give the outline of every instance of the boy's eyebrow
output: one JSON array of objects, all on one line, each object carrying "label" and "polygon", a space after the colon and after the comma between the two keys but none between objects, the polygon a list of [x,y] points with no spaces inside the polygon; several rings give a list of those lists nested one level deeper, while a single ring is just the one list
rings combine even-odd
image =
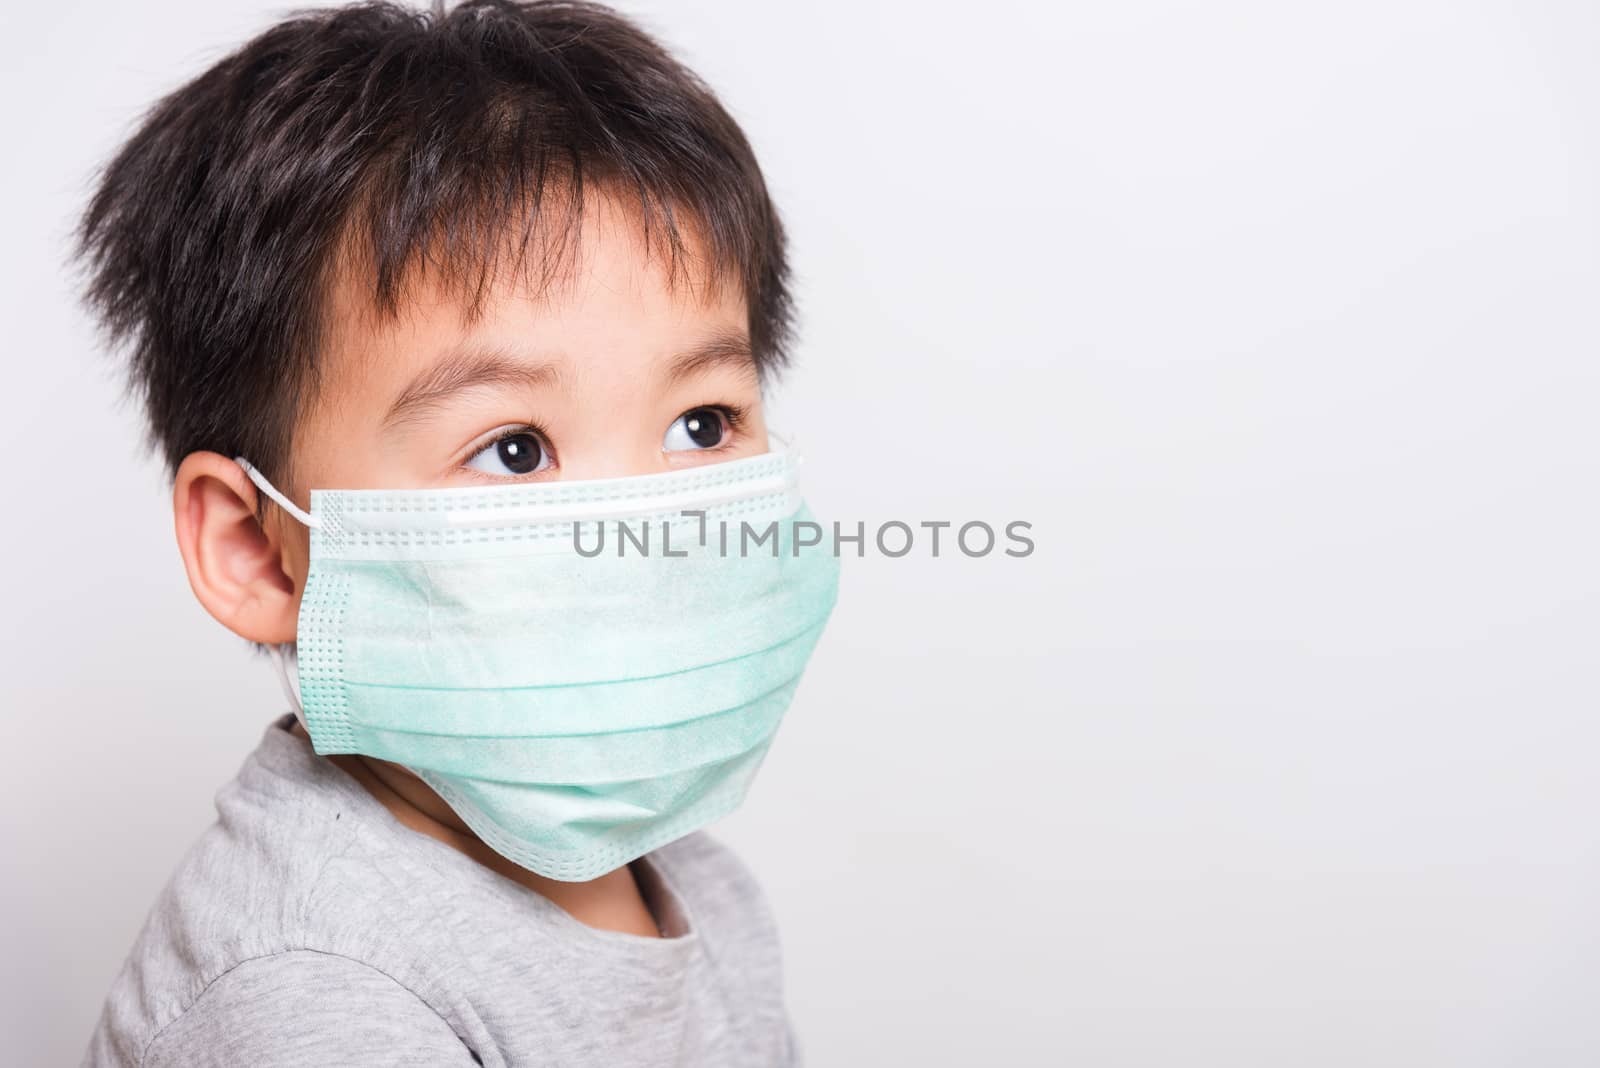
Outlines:
[{"label": "boy's eyebrow", "polygon": [[560,377],[559,369],[552,363],[531,363],[500,347],[466,344],[448,350],[442,360],[414,378],[391,404],[382,421],[388,428],[417,418],[455,394],[477,386],[490,385],[549,385]]},{"label": "boy's eyebrow", "polygon": [[731,366],[735,369],[748,371],[753,376],[756,372],[756,364],[748,337],[743,331],[730,329],[717,332],[705,341],[675,357],[667,368],[666,381],[671,385],[715,366]]},{"label": "boy's eyebrow", "polygon": [[[389,407],[382,422],[387,428],[415,419],[457,393],[482,385],[549,385],[560,379],[560,370],[554,363],[530,363],[499,347],[468,344],[449,349],[441,360],[412,380]],[[673,358],[666,371],[667,383],[676,383],[715,366],[733,366],[754,375],[757,368],[746,333],[731,329],[717,332],[705,341]]]}]

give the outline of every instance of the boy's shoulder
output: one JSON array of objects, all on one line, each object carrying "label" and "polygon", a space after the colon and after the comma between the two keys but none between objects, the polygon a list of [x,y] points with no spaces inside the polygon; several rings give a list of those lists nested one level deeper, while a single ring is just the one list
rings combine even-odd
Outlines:
[{"label": "boy's shoulder", "polygon": [[149,1068],[207,1065],[246,1065],[357,1064],[379,1051],[394,1051],[398,1063],[425,1065],[474,1065],[471,1052],[450,1024],[415,992],[371,964],[339,955],[311,950],[284,950],[239,961],[203,984],[194,998],[175,1001],[158,1014],[112,999],[85,1057],[85,1065],[134,1065]]},{"label": "boy's shoulder", "polygon": [[368,795],[336,768],[314,755],[276,720],[235,776],[216,795],[217,820],[191,846],[160,893],[110,991],[85,1064],[193,1063],[196,1050],[214,1048],[220,1063],[275,1063],[255,1041],[283,1034],[324,1032],[313,1024],[331,1012],[341,1023],[341,1034],[359,1035],[364,1014],[404,1020],[408,1035],[451,1030],[388,966],[396,956],[375,933],[393,930],[394,871],[385,872],[383,843],[372,836]]}]

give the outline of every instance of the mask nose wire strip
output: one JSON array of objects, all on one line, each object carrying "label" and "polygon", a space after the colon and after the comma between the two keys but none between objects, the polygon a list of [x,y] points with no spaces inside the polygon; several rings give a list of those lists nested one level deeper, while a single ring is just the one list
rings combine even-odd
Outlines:
[{"label": "mask nose wire strip", "polygon": [[234,457],[235,461],[260,490],[297,520],[309,528],[315,529],[320,527],[320,521],[300,508],[271,484],[264,475],[242,457]]}]

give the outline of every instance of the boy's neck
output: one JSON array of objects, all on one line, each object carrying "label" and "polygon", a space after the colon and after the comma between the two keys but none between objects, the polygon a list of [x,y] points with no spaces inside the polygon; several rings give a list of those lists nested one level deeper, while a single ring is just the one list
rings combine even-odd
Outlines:
[{"label": "boy's neck", "polygon": [[[551,879],[518,866],[483,843],[427,784],[405,770],[352,753],[325,757],[346,772],[407,827],[437,840],[547,899],[586,926],[648,937],[661,937],[661,930],[629,865],[587,882],[567,882]],[[302,724],[294,723],[293,732],[309,740]]]}]

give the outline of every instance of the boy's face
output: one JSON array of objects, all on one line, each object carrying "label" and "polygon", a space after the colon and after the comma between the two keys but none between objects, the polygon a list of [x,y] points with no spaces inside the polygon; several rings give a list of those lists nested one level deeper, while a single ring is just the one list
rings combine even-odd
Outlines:
[{"label": "boy's face", "polygon": [[[577,252],[566,275],[537,299],[511,278],[496,278],[479,319],[467,326],[462,303],[426,280],[410,288],[398,319],[378,325],[369,313],[368,294],[335,286],[317,399],[296,431],[291,458],[293,496],[305,502],[311,489],[454,487],[647,474],[767,452],[767,436],[756,369],[749,350],[747,309],[740,286],[729,283],[709,297],[696,272],[681,272],[674,290],[654,241],[647,259],[635,217],[605,196],[590,199]],[[302,589],[307,565],[305,531],[280,513],[286,569]]]}]

